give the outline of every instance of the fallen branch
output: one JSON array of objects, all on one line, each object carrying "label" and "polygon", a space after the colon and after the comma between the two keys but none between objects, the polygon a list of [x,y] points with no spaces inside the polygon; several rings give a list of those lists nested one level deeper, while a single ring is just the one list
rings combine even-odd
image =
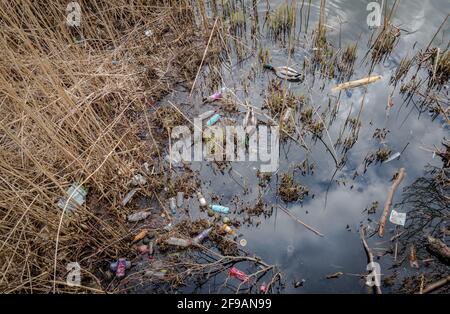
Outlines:
[{"label": "fallen branch", "polygon": [[449,283],[450,283],[450,276],[448,276],[444,278],[429,285],[420,292],[417,294],[424,294],[429,293],[442,287]]},{"label": "fallen branch", "polygon": [[450,249],[445,243],[440,240],[428,235],[427,238],[428,244],[427,248],[430,252],[430,253],[434,255],[443,262],[448,265],[450,265]]},{"label": "fallen branch", "polygon": [[374,75],[376,76],[369,76],[365,78],[347,82],[343,83],[337,85],[331,89],[332,92],[336,92],[338,91],[356,87],[363,85],[366,85],[377,81],[381,79],[383,77],[379,75]]},{"label": "fallen branch", "polygon": [[405,175],[405,169],[401,167],[396,178],[390,188],[388,194],[384,207],[383,213],[381,217],[380,216],[379,227],[379,236],[383,238],[385,227],[385,225],[389,214],[392,203],[393,196],[397,188],[403,179]]},{"label": "fallen branch", "polygon": [[323,237],[324,237],[324,235],[318,231],[306,224],[299,219],[294,215],[287,209],[283,207],[280,205],[278,205],[280,209],[281,209],[293,219],[302,225],[306,228],[313,232],[317,235]]},{"label": "fallen branch", "polygon": [[[370,248],[369,247],[365,238],[365,227],[362,227],[360,230],[360,234],[363,245],[368,259],[369,263],[374,263],[374,256]],[[376,294],[382,294],[381,288],[380,287],[375,285],[373,288]]]}]

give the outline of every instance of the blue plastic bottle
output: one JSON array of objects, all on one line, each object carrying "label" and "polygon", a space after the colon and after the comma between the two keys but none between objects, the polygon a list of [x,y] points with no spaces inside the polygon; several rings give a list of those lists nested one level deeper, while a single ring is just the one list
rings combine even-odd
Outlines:
[{"label": "blue plastic bottle", "polygon": [[207,121],[206,125],[207,123],[207,126],[211,126],[215,124],[220,118],[220,114],[215,114]]},{"label": "blue plastic bottle", "polygon": [[218,205],[211,205],[210,208],[215,212],[224,214],[228,214],[229,210],[229,208],[224,206]]}]

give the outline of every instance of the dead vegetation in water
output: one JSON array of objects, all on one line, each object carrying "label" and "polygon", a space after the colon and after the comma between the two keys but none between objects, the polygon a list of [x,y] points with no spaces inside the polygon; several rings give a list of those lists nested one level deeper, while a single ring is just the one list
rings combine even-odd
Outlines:
[{"label": "dead vegetation in water", "polygon": [[337,69],[339,70],[340,78],[343,80],[349,80],[352,75],[354,71],[354,65],[357,58],[357,43],[350,43],[352,44],[348,44],[344,51],[341,54],[336,63]]},{"label": "dead vegetation in water", "polygon": [[304,128],[312,134],[314,138],[321,138],[325,127],[322,120],[318,118],[314,119],[314,111],[313,107],[308,106],[303,109],[300,113],[300,121],[301,121],[303,125],[302,127]]},{"label": "dead vegetation in water", "polygon": [[292,91],[287,88],[286,84],[279,80],[271,79],[269,85],[267,89],[265,103],[263,108],[268,108],[272,117],[280,117],[284,109],[289,108],[293,110],[296,108],[298,101],[296,97]]},{"label": "dead vegetation in water", "polygon": [[292,30],[295,29],[296,21],[296,14],[297,12],[296,1],[291,1],[290,3],[286,2],[281,4],[277,7],[271,12],[269,14],[266,21],[269,33],[275,41],[276,40],[282,39],[284,40],[290,35]]},{"label": "dead vegetation in water", "polygon": [[371,52],[372,64],[378,63],[385,60],[392,52],[398,41],[400,37],[400,30],[396,27],[390,23],[384,26],[378,35],[371,48]]},{"label": "dead vegetation in water", "polygon": [[280,184],[278,188],[278,193],[284,202],[291,202],[295,201],[302,200],[308,195],[309,191],[308,187],[297,183],[294,180],[293,175],[289,173],[286,173],[282,175]]},{"label": "dead vegetation in water", "polygon": [[433,47],[428,49],[424,52],[419,52],[417,58],[419,67],[425,68],[428,73],[428,87],[433,88],[440,88],[450,80],[450,51],[448,50],[441,51],[441,48]]},{"label": "dead vegetation in water", "polygon": [[380,163],[380,164],[386,160],[388,159],[391,154],[391,149],[386,146],[387,145],[383,145],[375,152],[369,152],[364,159],[364,173],[366,172],[368,167],[373,163],[375,162],[375,164]]},{"label": "dead vegetation in water", "polygon": [[401,80],[405,78],[408,73],[409,69],[411,68],[414,63],[414,58],[409,58],[405,55],[400,61],[399,65],[396,70],[396,72],[392,75],[390,79],[390,83],[395,85]]},{"label": "dead vegetation in water", "polygon": [[[325,14],[325,0],[321,0],[320,6],[319,21],[318,25],[313,34],[314,52],[312,63],[315,69],[319,70],[323,78],[334,78],[336,74],[337,65],[337,56],[332,45],[328,41],[326,35]],[[350,49],[349,53],[352,53],[351,48]],[[346,66],[343,63],[342,66]]]}]

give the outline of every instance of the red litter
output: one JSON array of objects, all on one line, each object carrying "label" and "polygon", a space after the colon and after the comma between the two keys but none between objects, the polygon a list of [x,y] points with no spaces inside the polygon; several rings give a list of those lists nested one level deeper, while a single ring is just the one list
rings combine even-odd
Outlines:
[{"label": "red litter", "polygon": [[234,277],[244,282],[248,281],[249,277],[243,272],[234,267],[232,267],[229,272],[229,276],[232,277]]}]

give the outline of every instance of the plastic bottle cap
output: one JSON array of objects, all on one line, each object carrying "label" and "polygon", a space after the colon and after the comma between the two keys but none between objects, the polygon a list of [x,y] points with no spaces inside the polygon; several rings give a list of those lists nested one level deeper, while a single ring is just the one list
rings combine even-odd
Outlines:
[{"label": "plastic bottle cap", "polygon": [[245,239],[241,239],[239,242],[242,247],[245,247],[247,244],[247,240]]}]

